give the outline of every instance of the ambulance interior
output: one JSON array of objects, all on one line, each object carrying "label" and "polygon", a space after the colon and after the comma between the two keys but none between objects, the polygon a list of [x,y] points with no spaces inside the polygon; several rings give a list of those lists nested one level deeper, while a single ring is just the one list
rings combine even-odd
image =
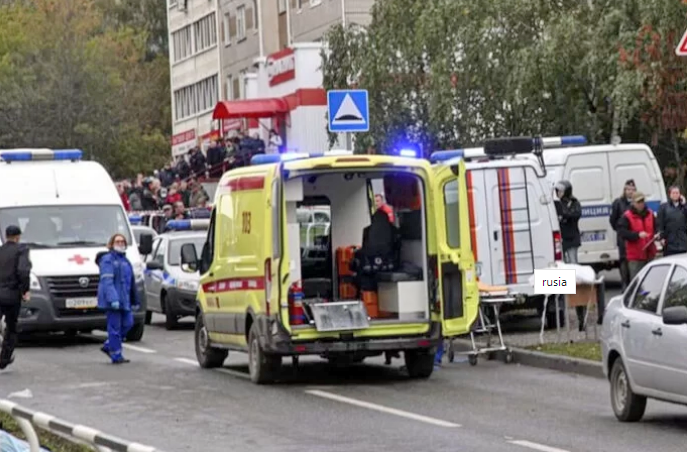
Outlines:
[{"label": "ambulance interior", "polygon": [[[311,302],[362,300],[372,322],[415,322],[429,320],[429,303],[426,216],[424,201],[424,189],[421,179],[409,173],[376,171],[367,173],[353,172],[323,173],[290,179],[285,184],[289,254],[291,258],[291,283],[301,287],[304,306]],[[304,324],[313,323],[305,308]],[[378,210],[377,203],[383,199],[387,207]]]}]

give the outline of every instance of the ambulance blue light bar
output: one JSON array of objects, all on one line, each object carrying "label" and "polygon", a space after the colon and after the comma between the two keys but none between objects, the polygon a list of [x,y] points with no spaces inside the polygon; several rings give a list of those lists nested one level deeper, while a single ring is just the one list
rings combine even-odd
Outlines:
[{"label": "ambulance blue light bar", "polygon": [[140,215],[129,215],[128,217],[129,223],[133,225],[137,225],[141,224],[142,220],[142,216]]},{"label": "ambulance blue light bar", "polygon": [[39,161],[62,160],[72,161],[81,159],[83,155],[83,151],[76,149],[55,150],[43,149],[33,149],[35,150],[9,151],[0,152],[0,159],[7,162],[20,161]]},{"label": "ambulance blue light bar", "polygon": [[308,153],[296,153],[292,152],[280,154],[262,154],[256,155],[251,158],[251,165],[259,165],[270,164],[303,159],[322,157],[339,156],[352,155],[353,151],[343,150],[333,150],[328,152]]},{"label": "ambulance blue light bar", "polygon": [[579,135],[574,135],[572,136],[548,137],[541,138],[542,145],[544,149],[562,147],[583,146],[588,144],[587,140],[585,136]]},{"label": "ambulance blue light bar", "polygon": [[464,158],[464,150],[460,149],[453,150],[437,151],[432,153],[430,157],[430,162],[433,163],[445,162],[445,161],[457,158]]},{"label": "ambulance blue light bar", "polygon": [[174,231],[205,230],[209,228],[210,220],[208,219],[194,219],[192,220],[171,220],[166,223],[165,228]]},{"label": "ambulance blue light bar", "polygon": [[401,149],[399,152],[399,156],[403,157],[416,158],[417,158],[418,154],[417,150],[411,149]]}]

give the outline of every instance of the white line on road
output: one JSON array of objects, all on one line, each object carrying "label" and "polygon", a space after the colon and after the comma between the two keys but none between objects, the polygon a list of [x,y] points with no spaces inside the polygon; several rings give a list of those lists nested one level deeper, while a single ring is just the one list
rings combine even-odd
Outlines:
[{"label": "white line on road", "polygon": [[156,351],[152,349],[147,348],[128,344],[122,344],[123,347],[130,350],[136,351],[142,353],[151,354],[156,353]]},{"label": "white line on road", "polygon": [[319,390],[306,390],[305,392],[308,394],[348,404],[376,411],[422,422],[442,427],[453,428],[461,427],[460,424],[453,423],[442,420],[421,415],[372,403],[350,398],[327,392]]},{"label": "white line on road", "polygon": [[190,365],[192,366],[199,367],[198,361],[190,359],[186,358],[174,358],[175,361]]},{"label": "white line on road", "polygon": [[508,443],[535,450],[543,452],[569,452],[569,451],[562,449],[540,444],[524,440],[509,440]]}]

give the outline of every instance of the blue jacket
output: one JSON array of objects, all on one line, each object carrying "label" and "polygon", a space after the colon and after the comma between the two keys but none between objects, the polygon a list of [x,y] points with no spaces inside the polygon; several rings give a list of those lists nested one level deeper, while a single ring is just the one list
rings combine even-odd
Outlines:
[{"label": "blue jacket", "polygon": [[135,283],[135,278],[132,265],[125,256],[114,251],[103,253],[99,253],[96,258],[96,262],[100,268],[100,277],[98,289],[98,308],[105,310],[111,309],[112,302],[119,302],[119,310],[130,311],[133,306],[140,306]]}]

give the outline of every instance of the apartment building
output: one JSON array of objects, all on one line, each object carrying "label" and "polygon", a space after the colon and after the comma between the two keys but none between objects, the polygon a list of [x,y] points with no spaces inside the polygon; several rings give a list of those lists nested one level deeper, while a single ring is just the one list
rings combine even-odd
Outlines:
[{"label": "apartment building", "polygon": [[181,155],[198,144],[199,140],[211,133],[213,109],[221,97],[221,78],[220,55],[218,41],[219,17],[216,0],[168,0],[168,15],[170,74],[173,130],[172,147],[172,155]]}]

